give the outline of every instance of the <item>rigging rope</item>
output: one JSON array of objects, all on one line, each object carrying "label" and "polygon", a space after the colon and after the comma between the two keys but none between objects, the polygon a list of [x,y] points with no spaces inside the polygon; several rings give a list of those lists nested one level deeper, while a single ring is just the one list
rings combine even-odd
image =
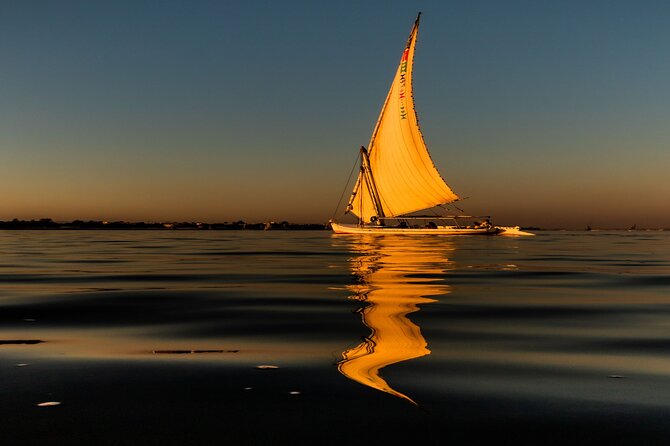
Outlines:
[{"label": "rigging rope", "polygon": [[357,156],[346,183],[343,190],[337,205],[333,213],[332,219],[333,221],[335,217],[341,204],[342,200],[345,195],[352,177],[353,173],[358,163],[361,155],[359,150],[358,156]]}]

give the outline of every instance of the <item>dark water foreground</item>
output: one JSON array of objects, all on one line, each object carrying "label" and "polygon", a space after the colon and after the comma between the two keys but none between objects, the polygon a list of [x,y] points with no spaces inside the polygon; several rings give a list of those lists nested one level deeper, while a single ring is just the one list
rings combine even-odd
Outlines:
[{"label": "dark water foreground", "polygon": [[280,444],[471,444],[482,442],[510,444],[670,444],[670,232],[542,232],[531,238],[477,237],[370,237],[334,236],[327,232],[109,231],[0,231],[0,444]]}]

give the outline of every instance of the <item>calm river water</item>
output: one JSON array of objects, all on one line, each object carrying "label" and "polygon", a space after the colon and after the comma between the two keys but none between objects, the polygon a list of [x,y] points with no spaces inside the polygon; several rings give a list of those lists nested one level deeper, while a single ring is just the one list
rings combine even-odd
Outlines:
[{"label": "calm river water", "polygon": [[0,231],[0,444],[275,444],[285,440],[297,444],[396,444],[435,441],[462,445],[485,439],[528,444],[600,443],[621,444],[669,444],[670,432],[670,232],[586,232],[540,231],[536,237],[477,237],[337,236],[325,231]]}]

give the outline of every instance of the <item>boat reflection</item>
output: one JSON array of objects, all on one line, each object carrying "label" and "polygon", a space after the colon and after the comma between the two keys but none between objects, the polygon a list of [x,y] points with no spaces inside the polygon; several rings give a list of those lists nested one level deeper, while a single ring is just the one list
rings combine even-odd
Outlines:
[{"label": "boat reflection", "polygon": [[347,248],[356,254],[349,262],[358,283],[347,288],[354,293],[348,298],[367,303],[359,311],[365,326],[371,331],[360,344],[343,352],[342,359],[337,365],[340,372],[347,377],[362,384],[404,399],[416,404],[410,397],[392,388],[379,372],[386,366],[431,354],[419,326],[409,319],[408,315],[419,310],[419,305],[436,301],[428,296],[444,295],[449,292],[449,286],[443,283],[442,274],[452,263],[449,259],[454,249],[450,241],[444,239],[384,236],[337,237],[346,240]]}]

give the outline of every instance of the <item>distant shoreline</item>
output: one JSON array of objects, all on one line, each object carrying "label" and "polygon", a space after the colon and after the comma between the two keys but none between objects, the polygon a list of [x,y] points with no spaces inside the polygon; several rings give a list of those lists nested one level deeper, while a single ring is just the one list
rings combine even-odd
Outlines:
[{"label": "distant shoreline", "polygon": [[250,223],[243,221],[216,223],[190,222],[156,222],[92,221],[74,220],[70,222],[57,222],[47,218],[36,220],[22,220],[0,221],[0,229],[35,230],[108,230],[120,229],[147,230],[181,230],[185,229],[194,230],[325,230],[330,229],[329,224],[317,224],[313,223],[303,224],[299,223],[279,222]]},{"label": "distant shoreline", "polygon": [[[278,222],[273,221],[252,223],[241,220],[233,222],[212,223],[200,222],[142,222],[78,220],[67,222],[57,222],[49,218],[43,218],[38,220],[24,220],[14,219],[10,221],[0,221],[0,230],[132,230],[274,230],[330,230],[330,225],[326,223],[291,223],[286,221]],[[549,228],[543,228],[528,226],[521,229],[537,231],[582,231],[586,232],[609,231],[670,231],[670,228],[592,228],[588,227],[581,229]]]}]

